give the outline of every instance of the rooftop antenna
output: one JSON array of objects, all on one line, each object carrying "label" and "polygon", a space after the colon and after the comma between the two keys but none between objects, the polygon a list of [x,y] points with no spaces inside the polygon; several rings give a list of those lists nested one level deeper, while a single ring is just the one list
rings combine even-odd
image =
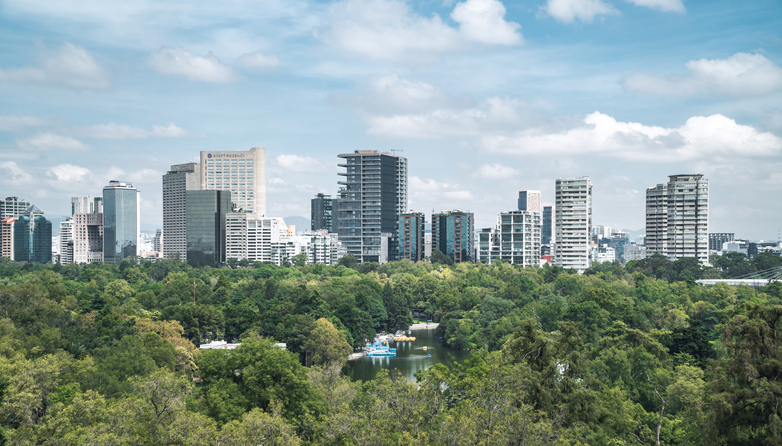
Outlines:
[{"label": "rooftop antenna", "polygon": [[396,157],[396,152],[402,152],[405,150],[399,149],[391,149],[391,151],[394,157],[395,155]]}]

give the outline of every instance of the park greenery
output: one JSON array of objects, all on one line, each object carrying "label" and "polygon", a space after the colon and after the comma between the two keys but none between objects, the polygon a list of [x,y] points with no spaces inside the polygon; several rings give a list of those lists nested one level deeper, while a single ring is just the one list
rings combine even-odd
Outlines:
[{"label": "park greenery", "polygon": [[[438,255],[434,263],[401,261],[382,264],[358,264],[348,256],[336,266],[308,265],[298,257],[284,266],[232,262],[224,268],[193,268],[180,261],[125,261],[116,265],[41,265],[0,260],[0,445],[480,445],[497,444],[520,445],[782,445],[782,282],[760,288],[698,285],[699,278],[731,277],[781,266],[782,257],[762,253],[751,260],[737,253],[711,259],[714,267],[704,267],[693,259],[668,260],[660,255],[634,262],[596,265],[581,275],[553,266],[523,268],[498,261],[491,265],[450,262]],[[349,353],[379,332],[408,328],[414,315],[439,322],[438,333],[450,348],[470,350],[469,359],[450,368],[440,364],[418,373],[416,383],[385,372],[370,382],[353,382],[341,373]],[[242,343],[235,350],[197,350],[198,345],[217,340]]]}]

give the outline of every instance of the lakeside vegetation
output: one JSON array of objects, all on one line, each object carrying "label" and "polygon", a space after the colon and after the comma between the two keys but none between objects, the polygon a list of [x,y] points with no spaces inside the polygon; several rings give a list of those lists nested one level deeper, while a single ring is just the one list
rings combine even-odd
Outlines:
[{"label": "lakeside vegetation", "polygon": [[[742,255],[730,254],[712,260],[717,269],[703,267],[692,258],[671,262],[660,256],[626,264],[600,264],[580,275],[557,267],[521,268],[507,264],[437,264],[403,261],[384,264],[358,264],[346,257],[339,266],[307,265],[295,258],[287,268],[262,263],[234,268],[193,268],[179,261],[54,266],[0,261],[0,421],[7,444],[78,445],[322,444],[327,445],[596,444],[735,445],[782,444],[779,400],[782,395],[782,282],[760,288],[696,285],[696,279],[727,277],[782,265],[781,257],[763,253],[751,261]],[[470,359],[450,370],[440,364],[418,374],[417,383],[384,373],[370,383],[352,382],[340,373],[348,353],[380,330],[404,329],[413,322],[412,310],[440,323],[438,333],[451,348],[471,350]],[[242,342],[236,350],[196,350],[197,345],[219,339]],[[285,341],[287,351],[273,345]]]}]

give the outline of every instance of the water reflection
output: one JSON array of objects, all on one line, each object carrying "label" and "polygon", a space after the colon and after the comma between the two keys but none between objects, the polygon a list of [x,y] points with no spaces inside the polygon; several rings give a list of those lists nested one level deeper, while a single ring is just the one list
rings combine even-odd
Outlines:
[{"label": "water reflection", "polygon": [[456,362],[461,362],[469,356],[469,352],[451,350],[443,343],[437,341],[434,330],[412,330],[412,336],[416,337],[416,341],[392,342],[390,346],[397,348],[397,357],[363,357],[348,363],[342,371],[354,381],[359,380],[373,380],[381,369],[393,369],[397,370],[410,381],[415,381],[414,373],[420,369],[424,370],[439,362],[448,366]]}]

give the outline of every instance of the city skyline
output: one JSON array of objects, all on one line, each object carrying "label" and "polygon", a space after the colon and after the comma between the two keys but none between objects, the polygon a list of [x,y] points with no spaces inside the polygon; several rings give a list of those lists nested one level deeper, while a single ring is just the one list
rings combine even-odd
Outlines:
[{"label": "city skyline", "polygon": [[476,228],[491,227],[498,213],[515,209],[518,190],[541,190],[542,205],[553,204],[555,178],[590,176],[594,186],[593,223],[631,230],[644,229],[645,190],[669,175],[699,173],[710,179],[710,232],[730,232],[747,239],[777,239],[782,206],[775,205],[782,185],[782,5],[774,1],[695,1],[545,0],[521,3],[475,0],[463,2],[409,3],[388,0],[315,3],[294,1],[274,4],[198,6],[174,2],[110,7],[101,2],[82,2],[75,9],[42,1],[3,1],[0,30],[0,192],[32,202],[54,220],[70,214],[70,196],[98,195],[108,180],[133,182],[142,193],[142,225],[149,231],[163,226],[161,178],[171,165],[197,160],[200,151],[246,151],[253,147],[266,147],[267,215],[307,217],[316,192],[336,196],[337,154],[361,150],[395,151],[409,160],[409,207],[426,213],[454,208],[474,212]]}]

